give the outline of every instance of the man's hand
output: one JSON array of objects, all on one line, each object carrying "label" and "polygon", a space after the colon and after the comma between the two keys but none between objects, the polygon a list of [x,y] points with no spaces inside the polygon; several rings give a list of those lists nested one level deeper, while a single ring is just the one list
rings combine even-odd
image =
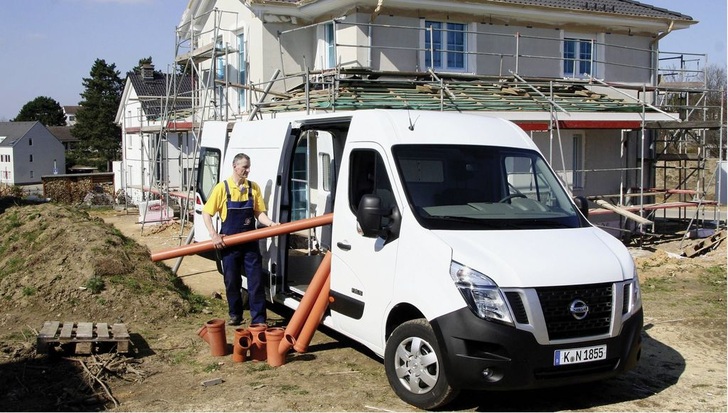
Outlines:
[{"label": "man's hand", "polygon": [[217,233],[216,233],[211,237],[211,241],[214,247],[219,250],[225,248],[226,246],[221,235]]}]

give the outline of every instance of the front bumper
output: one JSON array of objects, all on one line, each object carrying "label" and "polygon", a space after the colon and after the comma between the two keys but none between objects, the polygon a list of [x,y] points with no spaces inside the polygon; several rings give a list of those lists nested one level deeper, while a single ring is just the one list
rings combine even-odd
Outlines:
[{"label": "front bumper", "polygon": [[[514,390],[567,385],[610,378],[633,368],[639,360],[642,341],[643,314],[642,309],[623,324],[621,334],[615,337],[567,344],[543,345],[538,343],[530,332],[517,329],[513,327],[477,318],[467,307],[431,321],[441,347],[446,374],[451,387],[462,389],[487,390]],[[553,366],[554,350],[594,346],[607,344],[607,356],[604,360],[561,366]]]}]

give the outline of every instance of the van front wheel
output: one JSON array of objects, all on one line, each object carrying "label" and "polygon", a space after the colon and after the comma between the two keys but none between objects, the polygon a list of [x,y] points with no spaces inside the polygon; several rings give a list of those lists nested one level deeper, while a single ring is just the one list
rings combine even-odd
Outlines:
[{"label": "van front wheel", "polygon": [[397,327],[387,341],[384,356],[385,371],[390,385],[398,396],[404,401],[419,408],[428,410],[442,407],[456,397],[458,392],[449,385],[445,373],[441,353],[433,329],[425,319],[418,319],[408,321]]}]

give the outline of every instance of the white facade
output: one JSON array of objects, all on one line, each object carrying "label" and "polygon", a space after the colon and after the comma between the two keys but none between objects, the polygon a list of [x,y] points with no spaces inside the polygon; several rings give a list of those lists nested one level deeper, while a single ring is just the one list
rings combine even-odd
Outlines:
[{"label": "white facade", "polygon": [[[123,188],[134,204],[151,198],[150,192],[158,194],[162,191],[187,191],[194,182],[193,173],[195,144],[194,135],[189,131],[170,132],[168,129],[169,123],[164,116],[146,114],[142,100],[139,96],[131,81],[127,79],[121,105],[117,115],[117,123],[122,127],[122,161],[114,170],[118,175],[116,190]],[[159,96],[158,101],[162,103],[166,96]]]}]

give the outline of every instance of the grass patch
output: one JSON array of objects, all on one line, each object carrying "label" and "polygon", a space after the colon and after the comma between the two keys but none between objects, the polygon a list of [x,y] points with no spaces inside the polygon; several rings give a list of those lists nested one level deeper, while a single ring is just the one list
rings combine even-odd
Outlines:
[{"label": "grass patch", "polygon": [[305,395],[309,394],[309,392],[300,388],[300,387],[296,385],[286,384],[283,384],[275,386],[280,392],[287,394],[301,395]]},{"label": "grass patch", "polygon": [[207,373],[213,372],[218,370],[220,366],[219,365],[218,363],[211,363],[207,365],[203,368],[203,370],[206,374]]},{"label": "grass patch", "polygon": [[674,278],[670,277],[655,277],[646,279],[643,284],[642,288],[643,290],[662,291],[660,292],[674,291],[676,287],[676,282]]},{"label": "grass patch", "polygon": [[28,296],[32,296],[36,294],[37,290],[37,288],[30,286],[26,286],[22,288],[22,295],[27,297]]},{"label": "grass patch", "polygon": [[22,257],[18,256],[14,256],[8,260],[6,264],[0,270],[0,279],[7,275],[12,274],[16,272],[24,266],[25,261]]},{"label": "grass patch", "polygon": [[15,211],[11,212],[6,218],[6,224],[4,230],[7,232],[15,228],[17,228],[23,225],[22,221],[20,219],[19,214]]},{"label": "grass patch", "polygon": [[709,286],[722,286],[726,285],[726,268],[722,266],[713,266],[704,269],[698,276],[698,279],[700,282]]},{"label": "grass patch", "polygon": [[85,287],[92,292],[92,293],[97,294],[104,290],[105,288],[105,284],[104,280],[100,277],[93,276],[95,277],[92,277],[86,282]]}]

